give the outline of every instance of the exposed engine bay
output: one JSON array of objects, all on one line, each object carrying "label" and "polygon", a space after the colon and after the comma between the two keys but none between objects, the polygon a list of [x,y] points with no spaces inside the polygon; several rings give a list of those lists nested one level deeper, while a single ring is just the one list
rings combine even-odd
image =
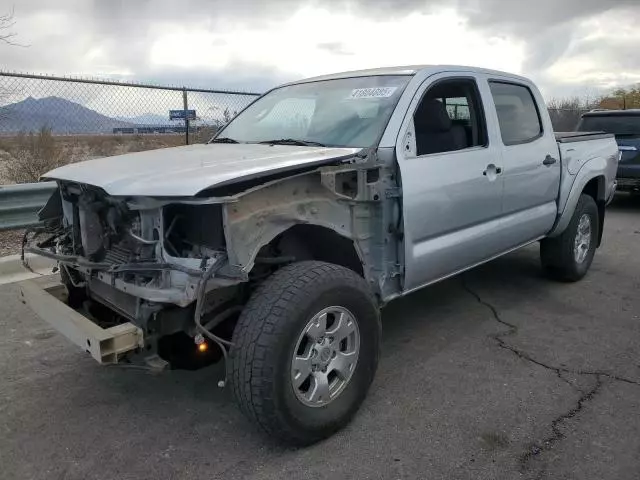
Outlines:
[{"label": "exposed engine bay", "polygon": [[382,298],[395,294],[400,289],[397,273],[388,266],[397,264],[397,244],[384,239],[395,235],[399,219],[396,197],[386,194],[393,183],[392,173],[376,164],[326,166],[291,176],[188,197],[123,197],[110,195],[98,187],[70,181],[58,181],[59,187],[39,214],[43,224],[25,236],[24,251],[50,258],[58,262],[61,278],[68,291],[68,305],[87,314],[99,325],[116,325],[129,321],[144,331],[144,359],[158,352],[166,359],[178,344],[191,349],[205,338],[213,343],[212,354],[223,355],[230,340],[233,324],[254,288],[282,265],[296,261],[319,259],[348,266],[365,277]]},{"label": "exposed engine bay", "polygon": [[[191,347],[199,326],[203,332],[215,327],[229,316],[229,311],[237,311],[241,277],[225,274],[220,270],[228,266],[222,222],[222,208],[220,204],[193,201],[189,204],[156,202],[148,199],[113,198],[94,186],[60,182],[59,187],[40,213],[44,226],[28,233],[25,239],[25,251],[58,260],[62,281],[67,287],[69,305],[91,315],[96,322],[104,326],[130,321],[144,330],[148,353],[164,350],[169,357],[178,344],[187,342]],[[215,280],[202,281],[213,269],[217,274]],[[201,322],[210,323],[214,324],[204,327]]]},{"label": "exposed engine bay", "polygon": [[103,283],[109,283],[117,289],[147,300],[186,306],[194,300],[194,286],[209,266],[221,259],[225,251],[221,206],[217,204],[184,205],[177,203],[165,205],[138,203],[134,200],[110,197],[97,188],[85,185],[61,183],[59,191],[53,195],[40,214],[45,226],[35,232],[38,240],[27,245],[26,250],[57,260],[64,266],[73,268],[75,281],[86,281],[94,272]]}]

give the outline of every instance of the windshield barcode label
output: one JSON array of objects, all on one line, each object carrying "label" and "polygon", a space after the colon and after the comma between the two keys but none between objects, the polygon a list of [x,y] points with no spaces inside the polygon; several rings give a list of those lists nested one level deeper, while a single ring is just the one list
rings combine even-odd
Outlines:
[{"label": "windshield barcode label", "polygon": [[383,98],[390,97],[395,91],[398,87],[377,87],[373,88],[366,88],[354,89],[347,98],[349,99],[378,98]]}]

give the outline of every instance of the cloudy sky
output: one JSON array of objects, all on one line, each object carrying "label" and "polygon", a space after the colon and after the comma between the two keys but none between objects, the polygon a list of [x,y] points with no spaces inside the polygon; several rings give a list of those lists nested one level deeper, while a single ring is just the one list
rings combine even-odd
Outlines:
[{"label": "cloudy sky", "polygon": [[0,0],[0,14],[15,10],[14,40],[27,47],[0,45],[0,69],[104,77],[214,88],[229,88],[260,91],[284,81],[330,72],[380,66],[410,64],[462,64],[494,68],[527,75],[536,80],[547,97],[595,93],[617,86],[640,82],[640,28],[640,0],[270,0],[12,0]]}]

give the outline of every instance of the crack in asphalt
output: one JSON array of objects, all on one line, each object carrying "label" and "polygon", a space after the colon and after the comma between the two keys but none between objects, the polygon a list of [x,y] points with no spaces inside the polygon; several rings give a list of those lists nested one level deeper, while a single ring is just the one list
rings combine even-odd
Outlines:
[{"label": "crack in asphalt", "polygon": [[566,421],[576,416],[583,408],[586,403],[593,399],[603,385],[600,375],[596,376],[596,384],[588,391],[582,394],[575,406],[565,413],[552,420],[551,424],[552,434],[539,443],[533,443],[525,452],[520,455],[519,460],[520,470],[522,474],[527,470],[530,460],[550,449],[565,437],[565,434],[560,430],[560,426]]},{"label": "crack in asphalt", "polygon": [[[539,443],[533,443],[519,458],[520,472],[523,473],[527,470],[528,464],[535,457],[550,449],[566,436],[559,428],[565,421],[574,417],[583,409],[585,404],[593,399],[603,385],[602,377],[613,380],[640,386],[640,382],[604,371],[592,371],[553,366],[536,359],[526,352],[513,346],[506,342],[505,338],[518,333],[518,327],[502,318],[496,307],[484,299],[469,286],[464,276],[462,276],[462,285],[464,290],[477,300],[476,301],[491,312],[494,320],[507,327],[506,331],[489,336],[495,340],[500,348],[510,351],[518,357],[553,372],[563,381],[582,394],[573,408],[552,420],[551,424],[552,434]],[[593,387],[586,391],[581,389],[562,376],[563,372],[576,375],[593,376],[597,379]]]},{"label": "crack in asphalt", "polygon": [[566,383],[567,384],[574,390],[580,393],[585,393],[585,391],[584,390],[580,388],[568,379],[563,376],[563,372],[560,371],[556,372],[556,373],[559,379]]},{"label": "crack in asphalt", "polygon": [[554,371],[563,381],[568,381],[561,377],[561,373],[570,373],[576,375],[583,375],[600,376],[638,386],[640,386],[640,382],[605,371],[597,371],[574,369],[563,367],[558,367],[550,365],[536,359],[526,352],[515,347],[507,343],[504,338],[515,334],[518,330],[517,326],[502,319],[496,308],[491,304],[483,299],[480,295],[470,288],[463,276],[462,283],[464,289],[477,300],[477,302],[489,309],[492,313],[494,320],[509,328],[506,332],[499,333],[489,336],[498,342],[499,347],[510,351],[519,357],[547,369]]}]

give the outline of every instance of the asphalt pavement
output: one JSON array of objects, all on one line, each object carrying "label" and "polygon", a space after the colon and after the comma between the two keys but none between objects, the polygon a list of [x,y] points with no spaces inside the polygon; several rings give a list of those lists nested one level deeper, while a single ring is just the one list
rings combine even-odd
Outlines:
[{"label": "asphalt pavement", "polygon": [[318,445],[298,450],[282,448],[258,432],[237,410],[228,391],[219,389],[220,366],[194,372],[174,371],[157,375],[142,370],[102,367],[48,327],[18,301],[16,285],[0,288],[0,479],[36,479],[288,479],[638,479],[640,473],[640,199],[621,197],[609,208],[603,244],[586,279],[576,284],[557,284],[542,277],[535,245],[388,305],[383,312],[383,350],[376,380],[359,414],[345,430]]}]

